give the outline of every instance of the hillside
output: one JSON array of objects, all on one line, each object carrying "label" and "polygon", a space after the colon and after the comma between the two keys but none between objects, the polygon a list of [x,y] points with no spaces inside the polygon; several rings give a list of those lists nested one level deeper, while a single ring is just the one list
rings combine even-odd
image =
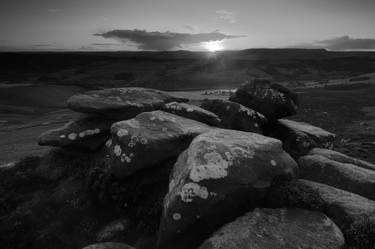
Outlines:
[{"label": "hillside", "polygon": [[54,53],[2,53],[0,64],[0,82],[10,84],[16,83],[51,84],[110,87],[127,86],[143,86],[168,90],[179,90],[217,88],[235,88],[242,82],[255,77],[267,78],[282,81],[316,81],[346,78],[375,72],[375,52],[335,52],[318,49],[249,49],[240,51],[225,51],[212,53],[204,52],[175,51],[165,52],[136,52]]}]

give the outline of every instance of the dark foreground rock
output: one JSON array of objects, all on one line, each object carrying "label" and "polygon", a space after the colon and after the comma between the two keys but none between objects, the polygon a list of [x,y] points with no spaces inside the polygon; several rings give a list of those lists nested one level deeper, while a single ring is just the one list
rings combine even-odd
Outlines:
[{"label": "dark foreground rock", "polygon": [[220,129],[216,129],[198,136],[191,143],[188,149],[180,155],[172,171],[168,193],[165,198],[162,218],[159,233],[159,248],[192,248],[202,241],[204,237],[215,230],[220,226],[249,210],[260,205],[272,181],[277,178],[294,178],[297,173],[297,164],[287,153],[282,150],[281,141],[253,133]]},{"label": "dark foreground rock", "polygon": [[278,184],[271,188],[268,197],[268,203],[273,207],[280,207],[287,206],[318,210],[325,214],[334,221],[343,232],[345,237],[346,243],[353,248],[364,249],[372,249],[375,244],[375,202],[359,195],[335,188],[327,185],[306,180],[299,180],[282,184]]},{"label": "dark foreground rock", "polygon": [[107,145],[110,157],[110,169],[114,176],[121,178],[128,176],[139,170],[159,164],[164,161],[171,158],[176,157],[185,149],[186,149],[193,138],[201,133],[209,131],[211,127],[197,121],[185,118],[172,114],[161,111],[155,111],[153,112],[147,112],[140,114],[133,119],[128,120],[115,123],[111,129],[112,138]]},{"label": "dark foreground rock", "polygon": [[346,155],[339,152],[327,149],[318,148],[314,148],[308,152],[308,155],[320,155],[332,160],[339,162],[344,163],[355,165],[366,169],[375,170],[375,165],[371,163],[355,158]]},{"label": "dark foreground rock", "polygon": [[110,137],[110,128],[113,123],[118,120],[113,120],[100,117],[87,117],[74,121],[70,122],[64,126],[60,128],[48,131],[40,135],[38,139],[38,144],[44,146],[50,146],[61,147],[71,149],[77,149],[90,150],[92,151],[100,149]]},{"label": "dark foreground rock", "polygon": [[333,142],[335,138],[335,134],[331,133],[320,128],[306,123],[300,122],[285,119],[281,119],[276,122],[268,125],[264,127],[265,133],[267,135],[278,139],[282,141],[284,149],[295,158],[298,158],[299,156],[306,155],[313,147],[330,148],[333,146]]},{"label": "dark foreground rock", "polygon": [[213,236],[204,242],[198,249],[247,249],[251,248],[262,249],[295,249],[308,248],[331,249],[340,249],[345,243],[343,235],[341,231],[330,219],[320,212],[310,211],[302,209],[257,209],[245,215],[226,225],[213,234]]},{"label": "dark foreground rock", "polygon": [[176,97],[166,92],[152,89],[131,87],[133,88],[115,88],[102,90],[90,91],[83,94],[75,95],[68,99],[67,103],[69,108],[75,111],[84,113],[95,114],[124,119],[128,119],[133,117],[142,112],[155,110],[160,108],[163,104],[174,101],[183,102],[188,100],[186,99]]},{"label": "dark foreground rock", "polygon": [[267,123],[267,119],[261,114],[238,103],[233,102],[225,100],[217,99],[206,99],[202,101],[201,107],[214,113],[221,119],[220,126],[221,128],[237,130],[257,133],[262,134],[261,126]]},{"label": "dark foreground rock", "polygon": [[375,201],[375,171],[362,168],[351,164],[347,164],[334,161],[322,156],[316,155],[307,155],[299,158],[298,162],[300,171],[300,178],[322,183],[366,197]]},{"label": "dark foreground rock", "polygon": [[104,242],[102,243],[94,244],[87,246],[81,249],[134,249],[134,248],[128,245],[122,243],[108,242]]},{"label": "dark foreground rock", "polygon": [[197,106],[184,103],[175,102],[171,102],[164,105],[160,108],[160,110],[181,116],[187,118],[194,120],[214,126],[218,126],[220,122],[221,121],[217,115],[211,112]]},{"label": "dark foreground rock", "polygon": [[298,107],[298,99],[297,95],[288,89],[278,84],[265,80],[256,79],[251,82],[243,85],[237,89],[235,93],[230,97],[230,101],[237,102],[254,110],[266,116],[269,121],[274,121],[278,119],[282,118],[296,114]]}]

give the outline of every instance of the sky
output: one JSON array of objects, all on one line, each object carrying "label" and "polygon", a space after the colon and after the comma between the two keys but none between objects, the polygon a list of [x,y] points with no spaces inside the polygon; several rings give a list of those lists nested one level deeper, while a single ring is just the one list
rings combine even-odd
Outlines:
[{"label": "sky", "polygon": [[287,47],[324,48],[331,50],[375,50],[375,0],[0,0],[0,51],[40,51],[84,51],[153,50],[235,50],[251,48],[283,48]]}]

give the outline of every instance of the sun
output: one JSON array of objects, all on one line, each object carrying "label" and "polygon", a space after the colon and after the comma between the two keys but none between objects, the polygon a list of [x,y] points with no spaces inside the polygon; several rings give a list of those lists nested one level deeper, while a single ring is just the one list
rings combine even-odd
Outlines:
[{"label": "sun", "polygon": [[204,42],[203,47],[211,52],[219,51],[224,49],[224,48],[221,43],[220,41],[210,41],[208,42]]}]

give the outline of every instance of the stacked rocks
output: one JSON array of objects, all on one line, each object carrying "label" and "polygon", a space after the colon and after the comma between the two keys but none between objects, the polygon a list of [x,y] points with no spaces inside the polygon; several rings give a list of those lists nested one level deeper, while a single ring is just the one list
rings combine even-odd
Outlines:
[{"label": "stacked rocks", "polygon": [[[69,149],[77,149],[94,151],[100,149],[110,137],[110,127],[115,122],[132,118],[143,112],[152,111],[160,109],[167,111],[176,111],[170,106],[181,106],[177,101],[183,102],[188,100],[182,98],[176,97],[168,93],[158,90],[142,88],[116,88],[103,90],[90,91],[83,94],[75,95],[68,99],[67,104],[69,108],[82,114],[82,118],[73,121],[58,129],[48,131],[42,134],[38,139],[39,145],[43,145],[61,147]],[[188,113],[190,118],[197,119],[201,119],[205,122],[212,123],[218,122],[218,117],[214,114],[196,107],[184,103],[181,108],[175,108],[180,113],[186,110],[184,113]],[[174,104],[167,104],[172,101]]]},{"label": "stacked rocks", "polygon": [[[108,173],[117,180],[126,181],[135,175],[142,176],[144,172],[155,172],[167,162],[175,162],[170,170],[169,185],[162,207],[157,241],[153,246],[160,249],[177,248],[181,249],[208,248],[296,248],[341,248],[345,243],[352,246],[351,233],[371,242],[371,231],[361,228],[375,225],[375,165],[331,151],[335,135],[313,125],[284,119],[297,113],[298,105],[298,96],[284,87],[265,80],[255,80],[242,86],[228,99],[218,99],[202,100],[200,107],[189,104],[187,99],[179,98],[165,92],[142,88],[124,88],[93,91],[71,97],[67,102],[70,109],[87,114],[83,118],[72,122],[61,128],[41,134],[39,144],[69,148],[76,148],[93,151],[103,148],[107,155]],[[127,248],[121,244],[98,244],[87,248]],[[352,232],[360,217],[366,217],[366,225],[359,224],[359,229]]]}]

